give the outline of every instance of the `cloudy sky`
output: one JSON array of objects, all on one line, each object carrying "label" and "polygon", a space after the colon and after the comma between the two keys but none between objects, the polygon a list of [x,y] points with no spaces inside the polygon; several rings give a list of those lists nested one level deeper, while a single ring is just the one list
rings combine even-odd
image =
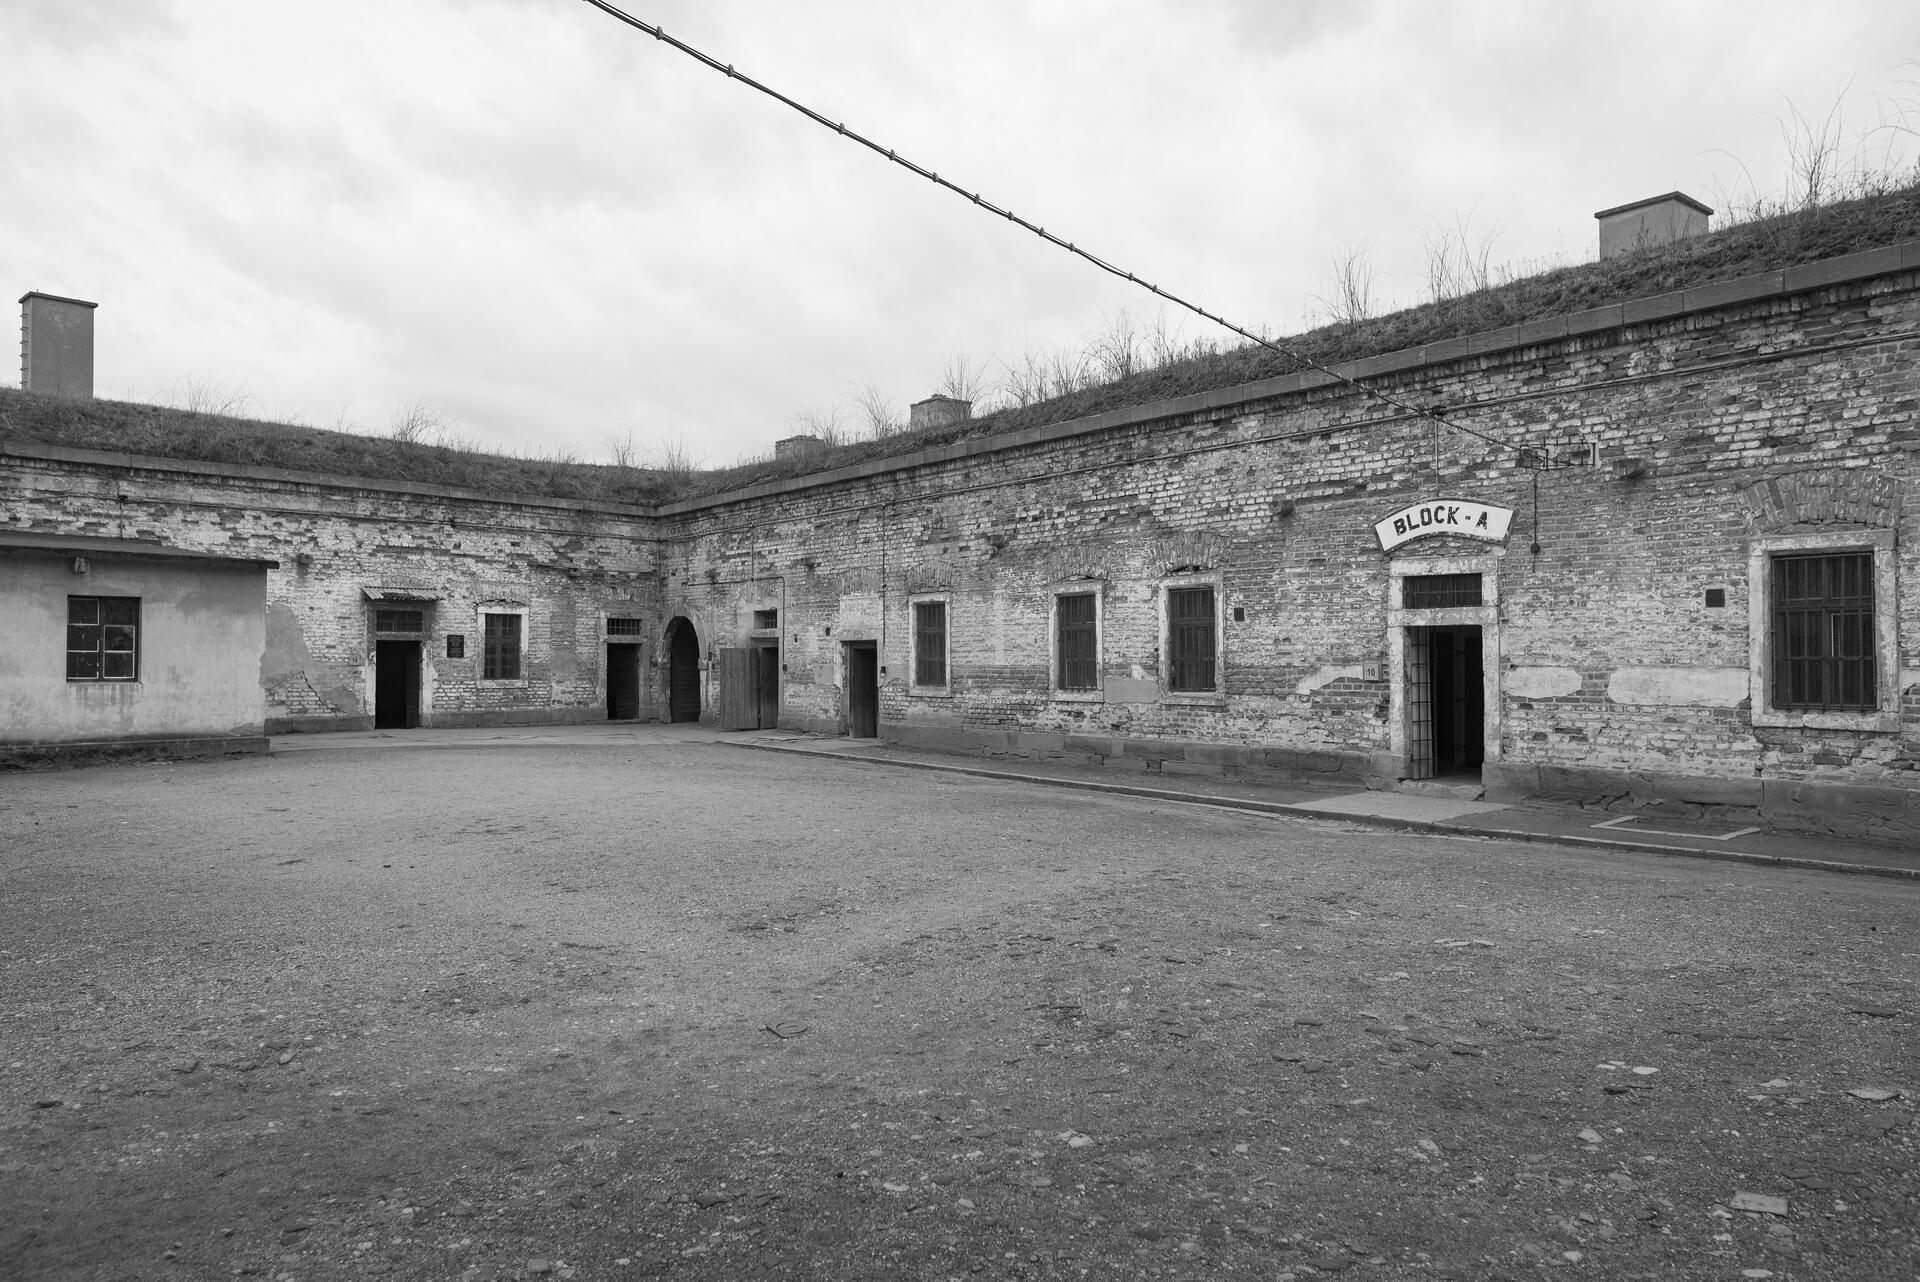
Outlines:
[{"label": "cloudy sky", "polygon": [[[245,398],[250,413],[378,433],[419,404],[483,447],[604,460],[618,438],[646,453],[676,444],[714,465],[763,452],[810,413],[858,428],[863,388],[901,407],[931,392],[955,355],[986,368],[1083,343],[1125,314],[1151,324],[1158,303],[575,0],[5,0],[0,5],[0,291],[40,290],[97,301],[97,392],[140,402]],[[1893,111],[1920,127],[1920,4],[1882,3],[1263,0],[971,0],[629,0],[628,11],[1065,237],[1252,327],[1293,333],[1313,323],[1338,253],[1361,251],[1384,303],[1422,301],[1429,243],[1461,228],[1499,264],[1552,265],[1591,256],[1596,209],[1679,188],[1721,209],[1783,187],[1796,109],[1818,130],[1838,103],[1848,156],[1913,164],[1912,136],[1873,129]],[[1189,338],[1212,331],[1175,313],[1163,319]]]}]

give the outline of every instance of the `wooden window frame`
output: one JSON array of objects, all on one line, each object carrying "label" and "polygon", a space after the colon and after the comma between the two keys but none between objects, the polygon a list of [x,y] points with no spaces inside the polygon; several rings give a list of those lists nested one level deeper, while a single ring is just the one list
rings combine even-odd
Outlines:
[{"label": "wooden window frame", "polygon": [[[1754,539],[1749,550],[1749,695],[1751,723],[1757,727],[1790,727],[1896,733],[1901,729],[1899,690],[1898,583],[1895,532],[1890,530],[1860,530],[1763,536]],[[1873,593],[1872,652],[1875,671],[1871,706],[1854,710],[1806,708],[1776,705],[1774,563],[1783,555],[1829,554],[1871,553]]]},{"label": "wooden window frame", "polygon": [[[1049,616],[1049,699],[1061,702],[1104,702],[1104,585],[1097,581],[1077,580],[1052,586]],[[1093,684],[1079,688],[1066,686],[1066,661],[1063,655],[1063,626],[1061,618],[1061,603],[1065,598],[1088,598],[1092,601]]]},{"label": "wooden window frame", "polygon": [[[1171,575],[1159,582],[1160,690],[1162,702],[1223,706],[1226,701],[1227,661],[1225,642],[1225,596],[1221,573],[1212,572]],[[1208,689],[1175,688],[1174,631],[1172,612],[1175,593],[1207,588],[1212,594],[1213,683]]]},{"label": "wooden window frame", "polygon": [[[68,605],[66,629],[66,680],[72,684],[137,684],[140,680],[140,641],[143,628],[142,598],[117,595],[89,594],[70,594],[67,598]],[[106,619],[108,602],[130,607],[131,621],[110,622]],[[95,661],[93,674],[75,674],[75,655],[91,656]],[[107,648],[109,629],[126,630],[128,645],[121,647]],[[76,607],[80,602],[93,606],[93,620],[89,622],[75,620]],[[124,673],[109,673],[110,656],[127,655]],[[91,646],[76,646],[76,629],[91,630]]]},{"label": "wooden window frame", "polygon": [[[952,697],[952,635],[953,615],[948,594],[911,594],[908,599],[908,691],[911,696],[926,698]],[[941,624],[938,681],[922,681],[922,661],[932,657],[923,653],[922,608],[939,606]]]},{"label": "wooden window frame", "polygon": [[[478,610],[478,653],[479,667],[478,680],[486,684],[498,686],[526,684],[526,650],[528,635],[528,610],[521,607],[482,606]],[[490,620],[497,617],[513,617],[517,619],[512,673],[508,675],[494,675],[493,654],[493,639],[490,634]]]}]

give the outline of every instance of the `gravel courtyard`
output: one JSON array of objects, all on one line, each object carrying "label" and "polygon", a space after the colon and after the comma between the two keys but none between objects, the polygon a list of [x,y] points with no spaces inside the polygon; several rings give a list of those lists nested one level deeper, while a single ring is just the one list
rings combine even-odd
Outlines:
[{"label": "gravel courtyard", "polygon": [[308,752],[258,759],[0,776],[0,1276],[9,1279],[1002,1278],[1909,1278],[1918,1273],[1920,886],[1910,882],[1409,835],[694,743]]}]

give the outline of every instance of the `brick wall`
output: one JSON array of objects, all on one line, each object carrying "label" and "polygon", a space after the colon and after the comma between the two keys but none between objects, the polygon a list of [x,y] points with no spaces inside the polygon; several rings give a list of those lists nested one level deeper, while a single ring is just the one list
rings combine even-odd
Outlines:
[{"label": "brick wall", "polygon": [[[1079,755],[1145,770],[1186,769],[1392,782],[1406,772],[1405,632],[1389,598],[1392,567],[1486,557],[1490,606],[1473,616],[1493,660],[1485,782],[1497,794],[1764,812],[1851,831],[1920,832],[1920,565],[1910,504],[1920,439],[1920,245],[1898,247],[1358,361],[1353,376],[1487,436],[1546,451],[1590,441],[1598,466],[1535,470],[1500,445],[1405,414],[1319,374],[1270,380],[644,512],[203,467],[18,447],[7,450],[3,498],[14,527],[134,537],[283,561],[270,580],[266,683],[273,729],[367,724],[373,680],[366,586],[429,584],[437,597],[427,647],[425,703],[431,724],[604,716],[603,616],[644,617],[651,658],[670,619],[687,618],[706,653],[776,637],[783,651],[782,724],[839,733],[847,729],[846,642],[877,644],[883,733],[990,752]],[[1814,531],[1887,538],[1897,707],[1870,724],[1755,724],[1749,557],[1769,539]],[[1217,590],[1222,686],[1215,697],[1179,697],[1167,688],[1165,589],[1174,575]],[[1456,538],[1417,540],[1383,555],[1371,526],[1411,501],[1442,496],[1513,509],[1503,546]],[[1070,698],[1050,689],[1052,601],[1062,589],[1099,594],[1100,690]],[[910,600],[921,593],[946,601],[950,683],[938,693],[910,688]],[[481,609],[526,611],[524,679],[503,684],[479,681]],[[642,715],[661,714],[665,668],[651,668]],[[702,674],[705,716],[717,706],[717,671]],[[466,636],[466,658],[446,658],[446,634]]]},{"label": "brick wall", "polygon": [[[1781,274],[1679,300],[1577,319],[1537,342],[1466,342],[1380,370],[1376,384],[1413,403],[1442,405],[1474,430],[1539,448],[1593,441],[1599,466],[1534,471],[1490,443],[1402,416],[1321,377],[1286,380],[1015,437],[930,451],[917,459],[665,510],[663,535],[690,571],[668,582],[725,634],[750,598],[782,596],[790,667],[784,719],[800,727],[844,729],[841,641],[882,641],[881,715],[887,733],[997,751],[1060,752],[1119,739],[1243,747],[1221,767],[1277,768],[1264,750],[1392,775],[1389,682],[1363,679],[1364,666],[1388,650],[1388,566],[1370,526],[1416,496],[1451,496],[1513,508],[1512,532],[1498,555],[1499,734],[1488,780],[1510,791],[1645,802],[1651,778],[1697,809],[1760,804],[1787,783],[1892,788],[1894,810],[1913,806],[1920,755],[1920,565],[1907,506],[1920,439],[1920,299],[1914,273],[1879,255],[1862,272],[1830,271],[1795,291]],[[1750,666],[1748,553],[1755,536],[1780,529],[1896,529],[1902,715],[1891,729],[1755,728],[1744,697],[1725,697]],[[1168,698],[1161,644],[1161,579],[1190,565],[1214,575],[1224,603],[1224,698],[1200,703]],[[1051,591],[1079,579],[1097,588],[1102,600],[1104,701],[1049,698]],[[1870,472],[1894,498],[1874,512],[1757,512],[1749,493],[1764,478],[1810,476],[1841,490]],[[950,696],[924,699],[908,689],[909,596],[943,591],[949,600]],[[1488,546],[1457,540],[1406,543],[1395,555],[1419,560]]]},{"label": "brick wall", "polygon": [[[602,621],[606,614],[644,617],[656,631],[645,639],[651,655],[660,620],[649,520],[641,513],[597,511],[569,502],[508,502],[458,491],[343,482],[233,468],[10,444],[0,474],[0,505],[12,530],[91,534],[156,542],[174,547],[279,560],[280,568],[269,573],[266,651],[259,676],[268,696],[268,732],[370,727],[374,716],[374,637],[368,587],[399,585],[434,600],[386,604],[423,610],[421,722],[428,725],[591,720],[606,716]],[[480,611],[488,605],[527,612],[522,680],[481,681]],[[448,658],[447,635],[464,637],[465,658]]]}]

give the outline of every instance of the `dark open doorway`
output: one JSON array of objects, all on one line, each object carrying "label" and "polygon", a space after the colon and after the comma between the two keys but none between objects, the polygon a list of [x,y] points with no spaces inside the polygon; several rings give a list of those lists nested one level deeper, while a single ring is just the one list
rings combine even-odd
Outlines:
[{"label": "dark open doorway", "polygon": [[693,626],[685,617],[677,617],[669,623],[666,643],[668,670],[667,676],[669,721],[674,723],[699,721],[701,713],[700,647]]},{"label": "dark open doorway", "polygon": [[845,649],[847,692],[848,735],[857,738],[873,738],[878,736],[878,712],[879,708],[877,646],[874,641],[847,642]]},{"label": "dark open doorway", "polygon": [[421,642],[417,640],[381,640],[375,643],[374,726],[381,729],[414,728],[420,724],[421,668]]},{"label": "dark open doorway", "polygon": [[779,715],[781,666],[779,645],[776,643],[754,646],[753,680],[757,728],[766,729],[777,728]]},{"label": "dark open doorway", "polygon": [[607,716],[609,720],[623,721],[636,719],[640,716],[641,668],[641,646],[635,643],[610,643],[606,647]]},{"label": "dark open doorway", "polygon": [[1482,630],[1477,626],[1415,627],[1407,629],[1406,682],[1409,756],[1408,777],[1418,779],[1479,774],[1484,760],[1485,710]]}]

